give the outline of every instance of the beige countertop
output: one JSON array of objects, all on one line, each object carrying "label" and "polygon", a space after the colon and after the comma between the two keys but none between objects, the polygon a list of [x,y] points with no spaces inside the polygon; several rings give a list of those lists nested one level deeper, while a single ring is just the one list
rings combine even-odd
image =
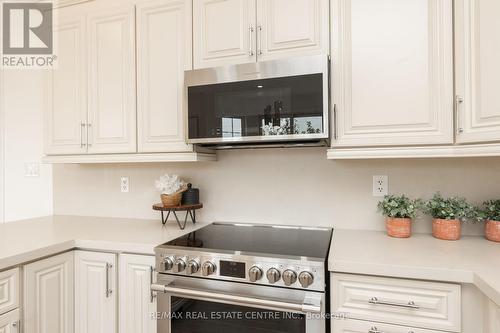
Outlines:
[{"label": "beige countertop", "polygon": [[481,237],[464,237],[458,241],[444,241],[436,239],[427,234],[417,234],[407,239],[399,239],[388,237],[385,232],[348,230],[335,229],[333,236],[328,265],[331,272],[336,272],[394,277],[460,283],[468,283],[476,285],[481,291],[496,303],[500,305],[500,243],[490,242]]},{"label": "beige countertop", "polygon": [[163,228],[160,219],[156,220],[123,219],[69,216],[52,216],[16,222],[0,224],[0,270],[14,266],[75,248],[103,251],[153,255],[155,246],[162,244],[208,224],[198,222],[195,226],[190,222],[186,223],[186,228],[183,232],[175,222],[170,222]]}]

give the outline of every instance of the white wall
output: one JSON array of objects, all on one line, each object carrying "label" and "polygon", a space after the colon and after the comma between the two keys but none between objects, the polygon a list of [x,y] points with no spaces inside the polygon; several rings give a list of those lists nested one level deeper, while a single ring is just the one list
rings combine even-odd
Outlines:
[{"label": "white wall", "polygon": [[52,167],[47,165],[40,165],[40,176],[31,178],[25,177],[25,163],[40,163],[43,152],[43,116],[42,112],[44,100],[43,91],[43,71],[21,70],[4,70],[3,88],[4,92],[3,100],[4,124],[4,166],[5,218],[6,222],[48,215],[52,215]]},{"label": "white wall", "polygon": [[[440,189],[444,195],[455,194],[463,195],[477,203],[489,198],[500,198],[500,167],[500,158],[461,159],[352,161],[327,161],[325,148],[310,148],[308,149],[266,150],[251,151],[247,150],[219,152],[219,161],[193,164],[99,165],[74,165],[54,166],[54,197],[56,214],[85,215],[142,218],[159,218],[158,213],[151,211],[151,205],[160,199],[154,188],[154,180],[163,173],[177,173],[201,189],[201,196],[205,207],[200,213],[201,220],[209,220],[333,226],[357,229],[384,229],[383,219],[376,211],[377,198],[372,197],[372,175],[388,174],[391,192],[427,198]],[[129,176],[131,180],[131,193],[120,194],[119,185],[120,176]],[[416,231],[430,232],[430,219],[424,218],[416,223]],[[479,226],[467,226],[466,233],[481,233]]]}]

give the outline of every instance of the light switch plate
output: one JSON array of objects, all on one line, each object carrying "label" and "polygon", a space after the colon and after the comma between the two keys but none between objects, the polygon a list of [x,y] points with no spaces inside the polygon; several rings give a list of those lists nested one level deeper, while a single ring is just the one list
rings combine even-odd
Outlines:
[{"label": "light switch plate", "polygon": [[120,182],[120,188],[122,193],[129,193],[130,191],[130,178],[128,177],[121,177]]},{"label": "light switch plate", "polygon": [[40,176],[40,167],[39,163],[35,162],[28,162],[24,164],[24,173],[25,177],[29,177],[31,178]]},{"label": "light switch plate", "polygon": [[377,176],[373,176],[373,196],[378,197],[382,197],[388,194],[389,190],[389,185],[388,176],[386,175],[375,175]]}]

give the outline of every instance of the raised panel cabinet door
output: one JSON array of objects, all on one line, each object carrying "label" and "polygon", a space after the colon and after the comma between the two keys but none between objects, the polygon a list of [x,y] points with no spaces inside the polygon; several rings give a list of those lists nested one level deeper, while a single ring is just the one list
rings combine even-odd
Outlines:
[{"label": "raised panel cabinet door", "polygon": [[0,316],[0,333],[21,333],[20,324],[20,313],[19,309],[17,309],[10,312]]},{"label": "raised panel cabinet door", "polygon": [[437,144],[450,144],[454,143],[453,126],[454,97],[453,86],[453,20],[452,0],[332,0],[332,73],[333,101],[335,105],[332,146],[337,147],[399,146]]},{"label": "raised panel cabinet door", "polygon": [[44,115],[45,154],[50,155],[77,154],[83,154],[87,152],[87,110],[86,49],[85,45],[86,29],[86,20],[84,16],[75,13],[75,8],[59,9],[57,14],[61,19],[57,21],[54,31],[55,37],[55,50],[57,57],[56,67],[47,73],[46,92],[46,105]]},{"label": "raised panel cabinet door", "polygon": [[495,303],[489,299],[488,304],[488,312],[487,316],[488,320],[487,325],[487,329],[485,333],[495,333],[500,332],[500,306],[499,306]]},{"label": "raised panel cabinet door", "polygon": [[193,2],[193,29],[194,67],[195,69],[253,62],[256,62],[256,0],[197,0]]},{"label": "raised panel cabinet door", "polygon": [[157,311],[155,295],[151,292],[151,285],[154,281],[154,273],[155,260],[154,256],[130,255],[120,255],[119,264],[119,276],[120,286],[119,288],[120,302],[119,306],[120,310],[120,333],[157,333],[156,321],[151,315]]},{"label": "raised panel cabinet door", "polygon": [[20,292],[19,279],[19,269],[15,268],[7,271],[0,272],[0,314],[3,314],[12,310],[19,306],[19,296]]},{"label": "raised panel cabinet door", "polygon": [[257,0],[257,52],[259,61],[270,60],[280,58],[298,56],[305,56],[323,54],[327,55],[329,52],[329,0]]},{"label": "raised panel cabinet door", "polygon": [[63,254],[52,257],[29,264],[24,267],[24,333],[69,333],[74,332],[74,252],[68,252]]},{"label": "raised panel cabinet door", "polygon": [[500,29],[500,21],[497,16],[500,11],[500,2],[496,0],[457,0],[455,4],[456,24],[456,90],[457,94],[456,99],[458,113],[457,134],[456,139],[458,143],[476,143],[494,141],[500,141],[500,100],[498,93],[500,82]]},{"label": "raised panel cabinet door", "polygon": [[335,319],[331,321],[332,330],[331,328],[332,333],[442,333],[442,331],[422,329],[411,327],[394,325],[390,325],[381,323],[374,322],[353,320],[339,319]]},{"label": "raised panel cabinet door", "polygon": [[116,326],[117,318],[117,293],[116,288],[117,284],[116,257],[114,254],[106,253],[79,251],[75,251],[75,333],[115,333],[117,330]]},{"label": "raised panel cabinet door", "polygon": [[129,4],[111,9],[98,3],[88,16],[89,44],[89,110],[88,149],[89,153],[132,153],[137,151],[136,142],[136,100],[135,77],[135,7]]},{"label": "raised panel cabinet door", "polygon": [[181,0],[158,0],[137,4],[137,28],[138,92],[138,152],[183,152],[192,151],[192,146],[188,145],[185,140],[186,104],[184,82],[184,71],[192,68],[192,10],[191,1]]}]

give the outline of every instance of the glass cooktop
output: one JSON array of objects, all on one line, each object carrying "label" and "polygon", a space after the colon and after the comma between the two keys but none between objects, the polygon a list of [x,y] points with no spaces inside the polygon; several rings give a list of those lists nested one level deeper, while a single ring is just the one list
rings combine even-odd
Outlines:
[{"label": "glass cooktop", "polygon": [[327,258],[333,230],[330,228],[316,228],[281,226],[226,223],[214,223],[169,242],[164,245],[168,247],[172,246],[176,247],[193,248],[203,249],[209,252],[226,251],[237,251],[263,254],[267,256],[272,255],[284,256],[305,257],[323,259]]}]

